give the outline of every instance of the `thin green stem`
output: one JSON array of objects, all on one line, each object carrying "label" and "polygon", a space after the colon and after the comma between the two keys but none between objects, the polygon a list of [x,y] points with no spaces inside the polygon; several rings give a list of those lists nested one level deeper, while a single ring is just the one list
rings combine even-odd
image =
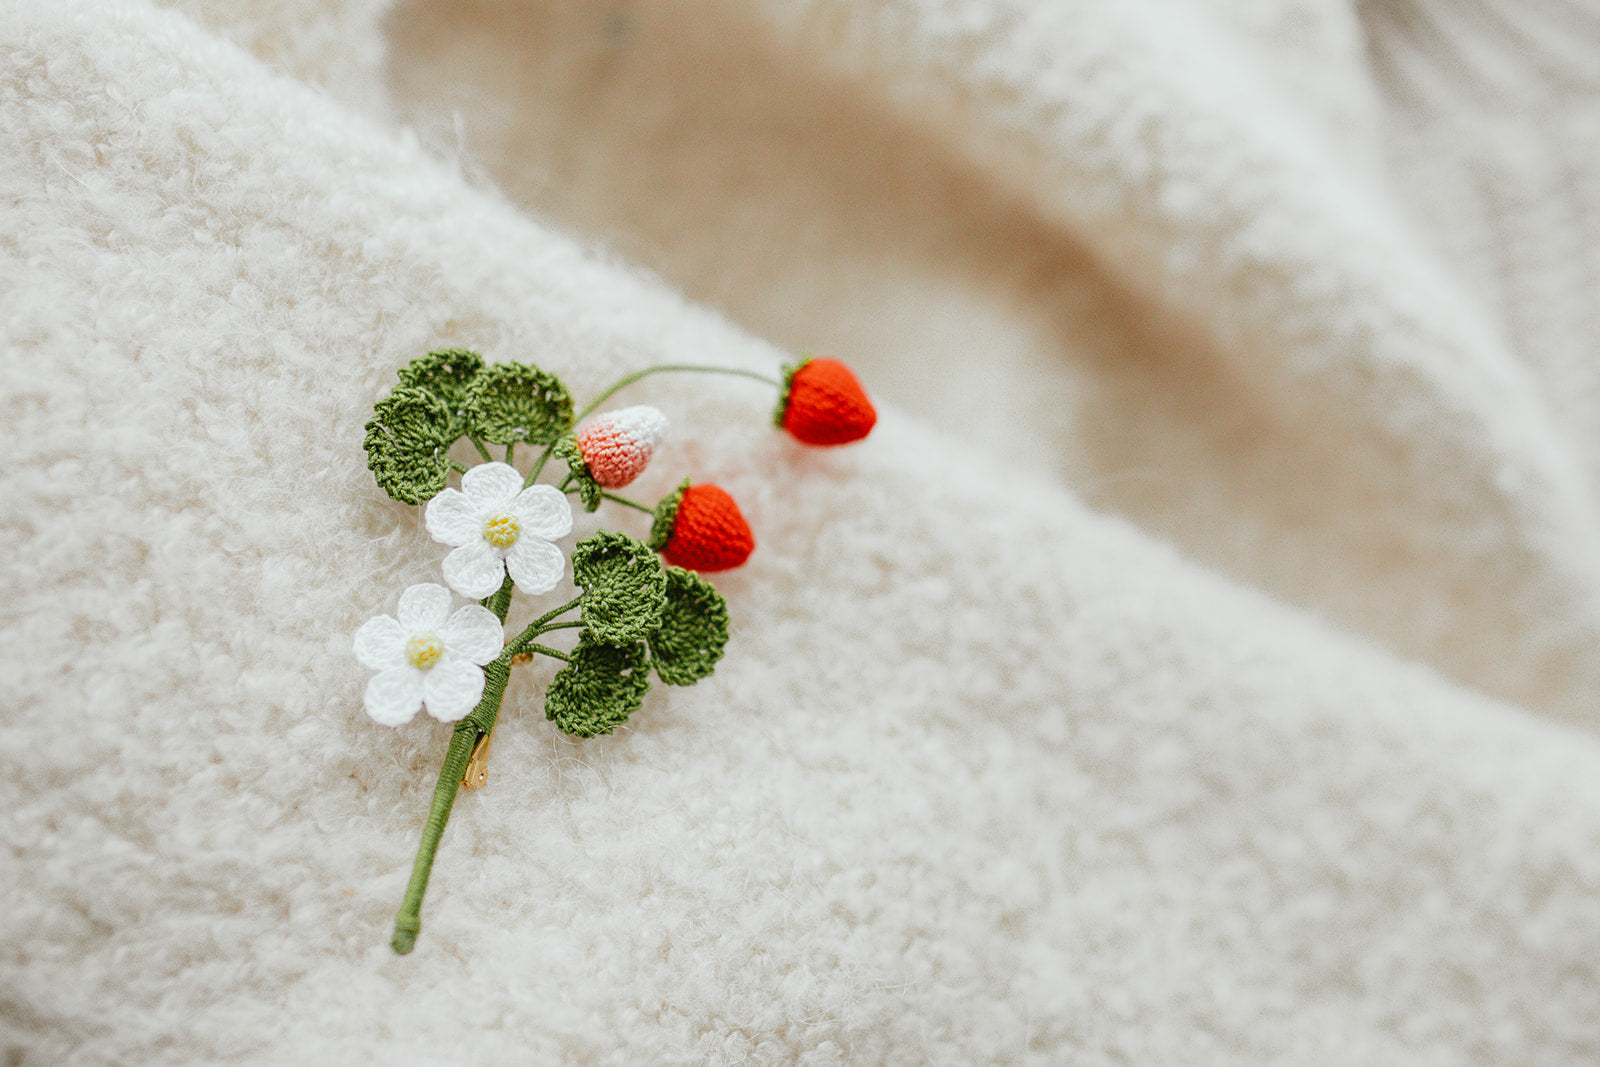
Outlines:
[{"label": "thin green stem", "polygon": [[454,460],[447,460],[448,464],[451,469],[459,473],[465,473],[468,469],[468,468]]},{"label": "thin green stem", "polygon": [[560,629],[581,627],[587,624],[582,619],[565,622],[553,623],[542,626],[534,636]]},{"label": "thin green stem", "polygon": [[564,661],[570,661],[570,655],[544,646],[530,643],[526,645],[524,651],[545,655],[554,658]]},{"label": "thin green stem", "polygon": [[529,625],[528,629],[541,626],[580,605],[582,601],[582,595],[547,613]]},{"label": "thin green stem", "polygon": [[514,466],[515,442],[506,445],[505,464]]},{"label": "thin green stem", "polygon": [[602,497],[607,500],[623,505],[648,514],[654,514],[654,509],[613,493],[602,491]]},{"label": "thin green stem", "polygon": [[[534,638],[545,632],[544,627],[554,619],[580,605],[582,598],[581,596],[529,623],[520,634],[507,643],[506,650],[512,655],[518,654],[529,646]],[[552,629],[559,627],[548,627]]]},{"label": "thin green stem", "polygon": [[470,435],[468,439],[479,453],[485,461],[492,461],[493,457],[484,444],[475,437]]},{"label": "thin green stem", "polygon": [[534,484],[553,453],[554,444],[546,448],[534,465],[524,483],[524,488]]},{"label": "thin green stem", "polygon": [[574,422],[579,421],[596,409],[599,405],[621,390],[649,375],[665,372],[717,373],[754,379],[778,389],[782,388],[781,382],[762,374],[735,368],[701,365],[668,364],[655,366],[624,376],[591,401],[575,418]]}]

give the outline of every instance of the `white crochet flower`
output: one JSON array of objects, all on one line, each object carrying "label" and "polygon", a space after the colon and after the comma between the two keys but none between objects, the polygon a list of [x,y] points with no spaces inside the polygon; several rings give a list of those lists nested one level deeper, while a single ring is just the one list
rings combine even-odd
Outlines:
[{"label": "white crochet flower", "polygon": [[451,594],[443,586],[429,583],[410,586],[400,597],[396,617],[381,614],[365,623],[354,636],[354,654],[364,666],[379,671],[365,688],[364,710],[378,723],[394,727],[408,723],[422,706],[439,721],[454,722],[466,716],[480,700],[485,683],[483,666],[498,656],[504,646],[504,630],[493,612],[478,604],[467,605],[450,614]]},{"label": "white crochet flower", "polygon": [[460,490],[446,488],[427,503],[425,515],[426,528],[436,541],[456,547],[443,561],[443,575],[449,586],[464,596],[480,599],[497,593],[507,572],[521,592],[538,595],[554,588],[564,573],[565,557],[552,542],[572,531],[572,511],[565,494],[545,483],[523,488],[523,476],[507,463],[491,462],[475,466],[463,475]]}]

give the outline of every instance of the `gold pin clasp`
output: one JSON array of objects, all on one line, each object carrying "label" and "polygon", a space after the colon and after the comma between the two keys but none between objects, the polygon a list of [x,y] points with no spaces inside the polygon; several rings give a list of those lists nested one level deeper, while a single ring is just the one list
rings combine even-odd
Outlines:
[{"label": "gold pin clasp", "polygon": [[466,767],[462,784],[468,789],[477,789],[485,785],[487,780],[487,759],[493,736],[492,730],[478,738]]}]

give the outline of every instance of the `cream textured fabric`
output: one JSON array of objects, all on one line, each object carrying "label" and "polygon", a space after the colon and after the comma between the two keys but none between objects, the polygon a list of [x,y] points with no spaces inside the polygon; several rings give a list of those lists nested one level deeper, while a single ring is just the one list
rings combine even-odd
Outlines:
[{"label": "cream textured fabric", "polygon": [[[0,338],[4,379],[0,713],[0,1046],[8,1063],[1591,1063],[1600,1058],[1600,456],[1600,12],[1570,0],[1026,3],[1016,0],[341,3],[16,1],[0,9]],[[732,491],[758,536],[750,563],[717,579],[735,620],[727,659],[697,688],[659,691],[618,735],[574,744],[538,714],[543,664],[513,677],[484,789],[457,802],[411,957],[386,945],[448,730],[424,716],[393,732],[366,718],[351,635],[413,583],[439,581],[442,545],[373,486],[359,447],[369,409],[412,355],[450,345],[541,364],[584,395],[647,363],[705,361],[768,372],[802,348],[854,364],[884,415],[863,445],[806,450],[769,426],[771,394],[744,380],[657,377],[641,392],[674,426],[633,495],[653,500],[688,473]]]}]

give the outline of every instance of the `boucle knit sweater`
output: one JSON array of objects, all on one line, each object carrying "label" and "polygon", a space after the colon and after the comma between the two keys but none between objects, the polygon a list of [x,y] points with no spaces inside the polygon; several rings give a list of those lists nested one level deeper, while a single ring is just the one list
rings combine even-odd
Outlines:
[{"label": "boucle knit sweater", "polygon": [[[1022,0],[414,0],[16,0],[0,9],[0,523],[6,555],[0,598],[0,1050],[6,1063],[1595,1063],[1600,1039],[1600,21],[1578,0],[1029,3]],[[376,490],[361,455],[362,423],[407,359],[449,345],[546,366],[584,394],[651,362],[709,362],[767,372],[805,349],[854,365],[883,416],[864,444],[809,451],[770,427],[770,396],[741,379],[651,379],[674,434],[640,484],[647,499],[689,471],[732,491],[758,535],[750,563],[716,579],[735,620],[729,653],[709,682],[653,693],[624,731],[578,744],[537,713],[548,666],[516,676],[497,732],[489,787],[457,802],[412,956],[387,944],[448,729],[427,719],[390,731],[365,718],[350,634],[439,565],[419,515]]]}]

